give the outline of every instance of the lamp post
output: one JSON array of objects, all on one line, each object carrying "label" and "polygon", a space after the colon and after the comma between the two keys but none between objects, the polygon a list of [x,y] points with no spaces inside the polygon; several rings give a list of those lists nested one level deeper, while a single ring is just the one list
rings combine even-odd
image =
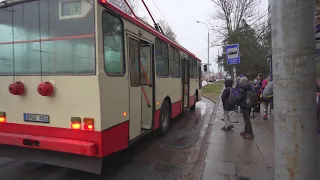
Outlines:
[{"label": "lamp post", "polygon": [[208,71],[208,75],[210,72],[209,63],[209,59],[210,57],[209,56],[210,52],[209,45],[210,47],[209,43],[210,45],[209,36],[209,30],[210,32],[209,27],[206,23],[199,21],[195,21],[198,23],[206,25],[208,30],[208,45],[207,43],[208,47],[208,63],[207,61],[208,65],[207,64]]}]

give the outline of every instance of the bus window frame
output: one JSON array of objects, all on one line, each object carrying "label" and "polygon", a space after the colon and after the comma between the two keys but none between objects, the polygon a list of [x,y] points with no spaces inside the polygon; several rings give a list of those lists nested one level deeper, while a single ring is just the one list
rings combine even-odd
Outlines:
[{"label": "bus window frame", "polygon": [[[161,38],[156,37],[155,42],[154,46],[155,45],[154,51],[155,51],[154,57],[155,65],[155,73],[158,78],[170,78],[170,55],[169,44],[160,39]],[[156,45],[156,41],[159,41],[161,44],[161,57],[164,58],[163,53],[163,44],[166,44],[168,55],[167,59],[168,67],[168,74],[166,75],[159,75],[157,69],[156,65],[157,61]]]},{"label": "bus window frame", "polygon": [[102,40],[103,58],[103,64],[104,70],[106,74],[107,75],[111,77],[124,77],[126,75],[127,71],[127,67],[126,58],[125,53],[126,55],[126,48],[125,33],[123,20],[121,16],[107,9],[104,9],[101,14],[101,25],[103,25],[103,14],[106,13],[107,13],[114,17],[119,19],[122,27],[122,36],[123,44],[122,42],[123,49],[123,53],[122,51],[123,56],[123,60],[122,58],[123,64],[123,73],[119,74],[115,74],[111,73],[111,74],[106,71],[105,54],[104,44],[105,46],[104,34],[103,27],[101,28],[102,34]]}]

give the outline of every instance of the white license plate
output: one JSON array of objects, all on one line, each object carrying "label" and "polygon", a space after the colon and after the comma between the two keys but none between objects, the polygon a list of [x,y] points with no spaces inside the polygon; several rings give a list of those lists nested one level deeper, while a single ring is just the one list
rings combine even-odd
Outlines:
[{"label": "white license plate", "polygon": [[24,121],[31,122],[47,123],[49,123],[50,122],[49,115],[35,114],[24,113]]}]

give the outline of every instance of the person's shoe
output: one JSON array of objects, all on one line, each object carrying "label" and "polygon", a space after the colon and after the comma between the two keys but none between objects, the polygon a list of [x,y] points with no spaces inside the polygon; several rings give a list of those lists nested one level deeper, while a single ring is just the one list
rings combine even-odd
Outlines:
[{"label": "person's shoe", "polygon": [[220,130],[228,131],[230,129],[228,127],[224,126],[220,128],[222,129]]},{"label": "person's shoe", "polygon": [[254,139],[254,135],[247,133],[243,136],[243,139]]},{"label": "person's shoe", "polygon": [[234,128],[234,125],[232,124],[228,126],[229,131],[230,130]]},{"label": "person's shoe", "polygon": [[241,134],[239,135],[243,136],[247,133],[244,131],[239,133]]},{"label": "person's shoe", "polygon": [[263,120],[268,120],[268,119],[267,115],[264,115],[263,118]]}]

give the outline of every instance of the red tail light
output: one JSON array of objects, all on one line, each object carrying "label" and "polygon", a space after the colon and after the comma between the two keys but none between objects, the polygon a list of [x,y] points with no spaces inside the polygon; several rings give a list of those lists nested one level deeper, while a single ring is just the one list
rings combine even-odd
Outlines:
[{"label": "red tail light", "polygon": [[84,130],[93,131],[94,131],[94,118],[85,118],[83,119],[84,125]]},{"label": "red tail light", "polygon": [[101,2],[99,3],[106,4],[107,4],[107,0],[98,0]]}]

